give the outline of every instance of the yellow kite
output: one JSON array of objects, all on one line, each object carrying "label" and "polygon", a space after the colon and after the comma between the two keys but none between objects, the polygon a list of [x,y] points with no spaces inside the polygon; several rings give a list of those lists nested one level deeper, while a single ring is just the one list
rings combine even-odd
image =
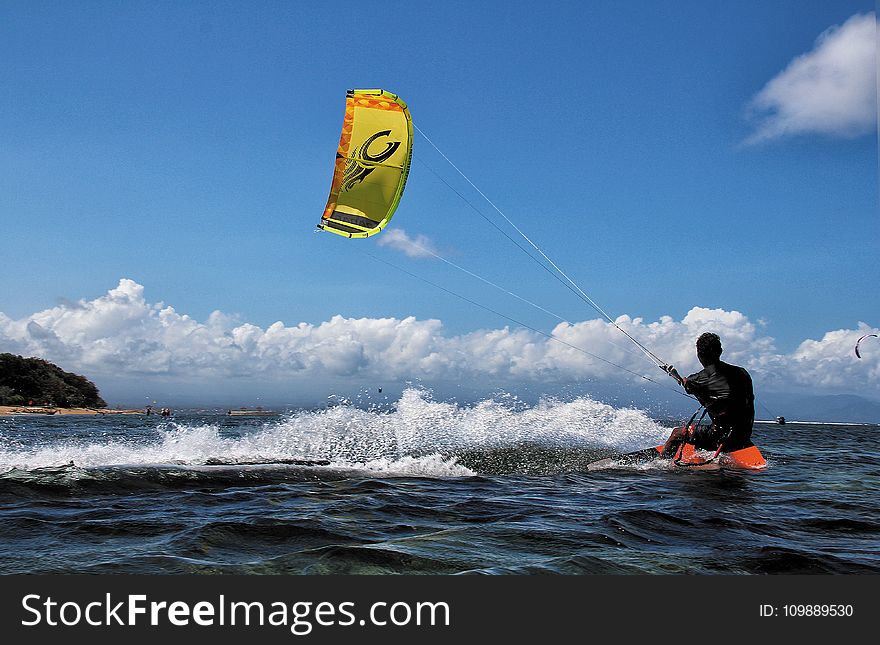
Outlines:
[{"label": "yellow kite", "polygon": [[391,219],[401,198],[410,168],[413,133],[411,117],[405,102],[395,95],[383,90],[348,90],[344,120],[328,201],[318,228],[351,238],[369,237],[381,231]]}]

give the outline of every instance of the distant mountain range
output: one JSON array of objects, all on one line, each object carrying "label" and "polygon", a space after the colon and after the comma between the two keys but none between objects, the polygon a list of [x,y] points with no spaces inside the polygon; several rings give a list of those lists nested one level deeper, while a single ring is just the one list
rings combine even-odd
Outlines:
[{"label": "distant mountain range", "polygon": [[848,394],[830,395],[816,395],[773,393],[765,393],[756,404],[756,417],[763,419],[772,419],[778,416],[783,416],[788,420],[863,423],[873,423],[880,424],[880,401],[869,399],[861,396]]},{"label": "distant mountain range", "polygon": [[[653,388],[636,388],[630,383],[589,382],[554,388],[552,384],[499,384],[496,389],[480,383],[470,384],[440,382],[430,384],[434,401],[455,400],[461,405],[497,397],[499,393],[510,392],[516,394],[516,401],[534,406],[544,396],[556,396],[563,400],[586,395],[619,408],[634,407],[645,411],[654,418],[670,425],[681,424],[689,418],[698,405],[693,398],[676,395],[677,389],[671,386],[664,390]],[[292,397],[290,392],[282,394],[251,389],[239,391],[236,396],[203,390],[186,391],[184,387],[153,383],[151,398],[176,407],[200,407],[237,408],[245,404],[251,407],[258,405],[284,407],[321,408],[327,404],[327,394],[334,394],[368,407],[377,403],[394,404],[405,385],[397,383],[384,383],[384,392],[380,394],[374,385],[370,389],[327,386],[326,394],[320,395],[311,390]],[[770,421],[781,415],[791,421],[811,421],[880,424],[880,392],[873,398],[850,394],[826,395],[769,392],[757,386],[756,418]],[[127,391],[144,385],[127,383],[127,390],[115,392],[115,400],[132,402],[137,399],[127,397]],[[131,408],[144,407],[142,401],[126,405]]]}]

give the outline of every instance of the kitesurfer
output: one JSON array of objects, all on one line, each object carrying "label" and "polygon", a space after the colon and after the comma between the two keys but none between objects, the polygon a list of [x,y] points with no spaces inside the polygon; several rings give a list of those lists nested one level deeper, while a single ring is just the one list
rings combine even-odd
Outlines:
[{"label": "kitesurfer", "polygon": [[684,442],[690,443],[703,450],[716,450],[720,448],[729,453],[751,445],[750,439],[755,415],[752,379],[746,369],[720,361],[722,348],[719,336],[710,332],[702,334],[696,341],[696,354],[704,369],[685,378],[681,377],[672,365],[661,365],[663,369],[690,393],[695,396],[706,409],[711,420],[711,425],[674,429],[663,448],[663,457],[669,457],[675,454],[679,446]]}]

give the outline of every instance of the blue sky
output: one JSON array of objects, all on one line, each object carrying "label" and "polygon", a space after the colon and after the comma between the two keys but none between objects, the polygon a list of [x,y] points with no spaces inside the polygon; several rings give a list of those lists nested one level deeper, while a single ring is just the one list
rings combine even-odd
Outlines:
[{"label": "blue sky", "polygon": [[[435,290],[360,253],[362,248],[548,333],[559,322],[433,260],[410,258],[372,240],[354,241],[312,232],[326,201],[347,87],[382,87],[406,99],[417,125],[611,315],[682,321],[694,307],[740,313],[759,329],[750,338],[772,341],[771,355],[793,355],[806,340],[880,325],[877,132],[816,127],[753,141],[767,115],[753,114],[754,98],[797,58],[816,49],[819,34],[873,8],[873,2],[777,2],[422,3],[418,2],[72,3],[4,2],[0,14],[0,214],[6,239],[0,310],[11,321],[26,321],[41,312],[101,298],[126,278],[143,287],[143,298],[204,323],[214,310],[266,331],[272,323],[320,325],[338,315],[348,319],[439,319],[448,338],[504,327],[509,322]],[[477,203],[477,197],[419,135],[410,180],[393,224],[411,236],[424,235],[441,254],[576,323],[597,317],[527,260],[437,178],[436,172]],[[9,332],[6,350],[33,347]],[[739,354],[760,361],[750,347],[738,347]],[[877,383],[866,373],[856,391]],[[95,366],[80,355],[74,365]]]}]

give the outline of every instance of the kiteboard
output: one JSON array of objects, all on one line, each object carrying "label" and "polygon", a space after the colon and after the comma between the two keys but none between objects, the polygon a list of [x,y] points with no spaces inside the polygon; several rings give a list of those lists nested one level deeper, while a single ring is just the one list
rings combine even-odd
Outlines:
[{"label": "kiteboard", "polygon": [[209,466],[252,466],[256,465],[263,466],[279,465],[314,466],[325,466],[330,465],[331,461],[325,460],[297,459],[290,459],[280,458],[269,461],[253,461],[226,459],[213,457],[206,460],[204,465]]},{"label": "kiteboard", "polygon": [[[758,448],[753,444],[734,451],[722,451],[716,454],[712,452],[699,450],[692,444],[685,444],[675,458],[666,460],[678,468],[709,470],[727,469],[750,470],[761,470],[767,466],[766,460]],[[587,465],[587,469],[591,471],[618,468],[623,468],[647,464],[662,459],[663,444],[655,447],[604,459],[593,462]]]}]

